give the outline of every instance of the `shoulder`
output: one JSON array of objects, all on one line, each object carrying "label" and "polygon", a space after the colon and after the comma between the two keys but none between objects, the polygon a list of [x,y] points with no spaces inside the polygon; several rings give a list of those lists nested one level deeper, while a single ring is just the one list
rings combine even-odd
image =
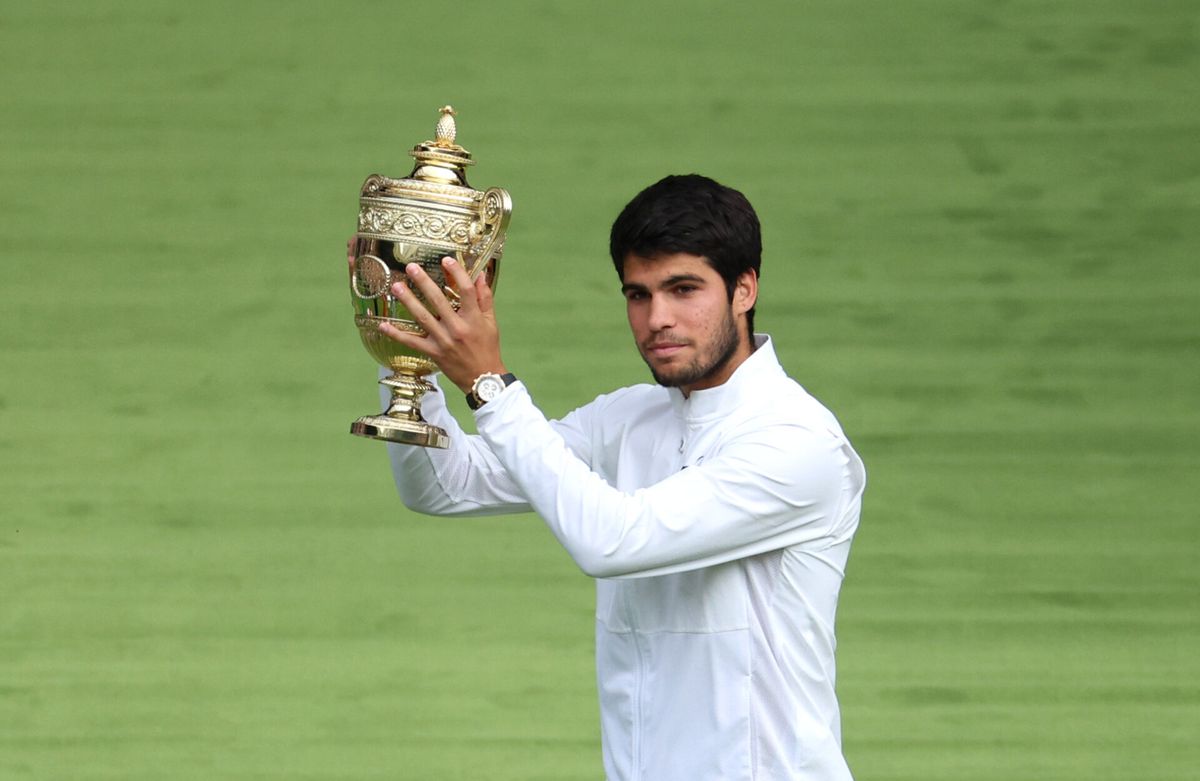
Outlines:
[{"label": "shoulder", "polygon": [[860,493],[865,482],[865,471],[862,461],[833,412],[791,377],[781,374],[757,387],[754,393],[725,424],[723,441],[727,447],[736,451],[745,448],[767,454],[770,460],[777,463],[781,472],[805,473],[811,477],[822,475],[834,485],[846,484]]},{"label": "shoulder", "polygon": [[845,437],[836,416],[825,405],[806,390],[799,382],[782,373],[762,378],[746,391],[745,395],[740,399],[735,413],[730,416],[729,424],[739,427],[767,427],[780,426],[810,430],[816,434],[839,438]]}]

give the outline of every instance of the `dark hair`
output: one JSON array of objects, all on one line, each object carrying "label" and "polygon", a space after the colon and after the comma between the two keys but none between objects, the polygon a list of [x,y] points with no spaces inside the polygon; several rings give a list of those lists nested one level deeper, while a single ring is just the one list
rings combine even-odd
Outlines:
[{"label": "dark hair", "polygon": [[[626,205],[613,224],[610,236],[610,253],[618,275],[623,281],[624,262],[629,253],[650,259],[662,254],[685,253],[702,256],[723,279],[731,302],[738,277],[749,269],[760,274],[761,256],[761,236],[759,220],[753,208],[743,194],[704,176],[690,174],[668,176],[643,190]],[[747,324],[752,335],[754,310],[747,311]]]}]

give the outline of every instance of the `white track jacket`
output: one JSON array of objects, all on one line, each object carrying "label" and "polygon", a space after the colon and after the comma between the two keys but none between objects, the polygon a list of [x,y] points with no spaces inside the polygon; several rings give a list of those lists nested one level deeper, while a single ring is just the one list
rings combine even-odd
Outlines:
[{"label": "white track jacket", "polygon": [[722,386],[690,393],[649,385],[632,386],[600,397],[558,421],[547,421],[519,381],[475,413],[479,435],[467,436],[446,409],[442,393],[426,394],[423,414],[452,436],[449,450],[389,445],[397,487],[406,506],[423,513],[452,516],[535,511],[584,572],[597,579],[596,658],[605,772],[609,781],[838,781],[851,778],[841,751],[839,712],[834,690],[835,608],[853,535],[859,520],[866,471],[832,414],[783,372],[768,337],[758,336],[757,349]]}]

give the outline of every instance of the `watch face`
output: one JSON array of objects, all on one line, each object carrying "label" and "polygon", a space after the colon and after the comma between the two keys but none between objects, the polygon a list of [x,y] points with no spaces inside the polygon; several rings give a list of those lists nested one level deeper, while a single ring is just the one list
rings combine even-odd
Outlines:
[{"label": "watch face", "polygon": [[505,386],[504,382],[498,377],[493,375],[483,377],[478,381],[476,389],[476,396],[483,402],[489,401],[497,396],[504,390]]}]

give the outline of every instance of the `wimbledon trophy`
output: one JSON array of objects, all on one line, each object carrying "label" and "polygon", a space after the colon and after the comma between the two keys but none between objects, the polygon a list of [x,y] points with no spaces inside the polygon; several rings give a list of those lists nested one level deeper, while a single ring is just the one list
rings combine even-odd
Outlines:
[{"label": "wimbledon trophy", "polygon": [[[435,140],[418,144],[410,153],[417,163],[408,177],[397,180],[373,173],[362,185],[357,231],[352,250],[350,285],[356,325],[365,348],[378,363],[393,373],[379,382],[391,390],[390,404],[384,414],[362,417],[351,425],[351,434],[412,445],[446,448],[450,441],[443,430],[422,420],[419,399],[434,386],[423,377],[437,369],[426,355],[403,346],[378,332],[379,323],[388,322],[399,329],[424,334],[409,312],[391,293],[391,282],[407,279],[403,267],[412,261],[420,264],[457,308],[457,293],[441,267],[441,257],[453,256],[474,280],[483,273],[488,285],[494,288],[512,205],[508,191],[497,188],[477,192],[466,181],[465,168],[474,163],[469,152],[455,143],[456,131],[453,108],[445,106],[436,125]],[[414,288],[414,292],[423,303],[423,296]]]}]

